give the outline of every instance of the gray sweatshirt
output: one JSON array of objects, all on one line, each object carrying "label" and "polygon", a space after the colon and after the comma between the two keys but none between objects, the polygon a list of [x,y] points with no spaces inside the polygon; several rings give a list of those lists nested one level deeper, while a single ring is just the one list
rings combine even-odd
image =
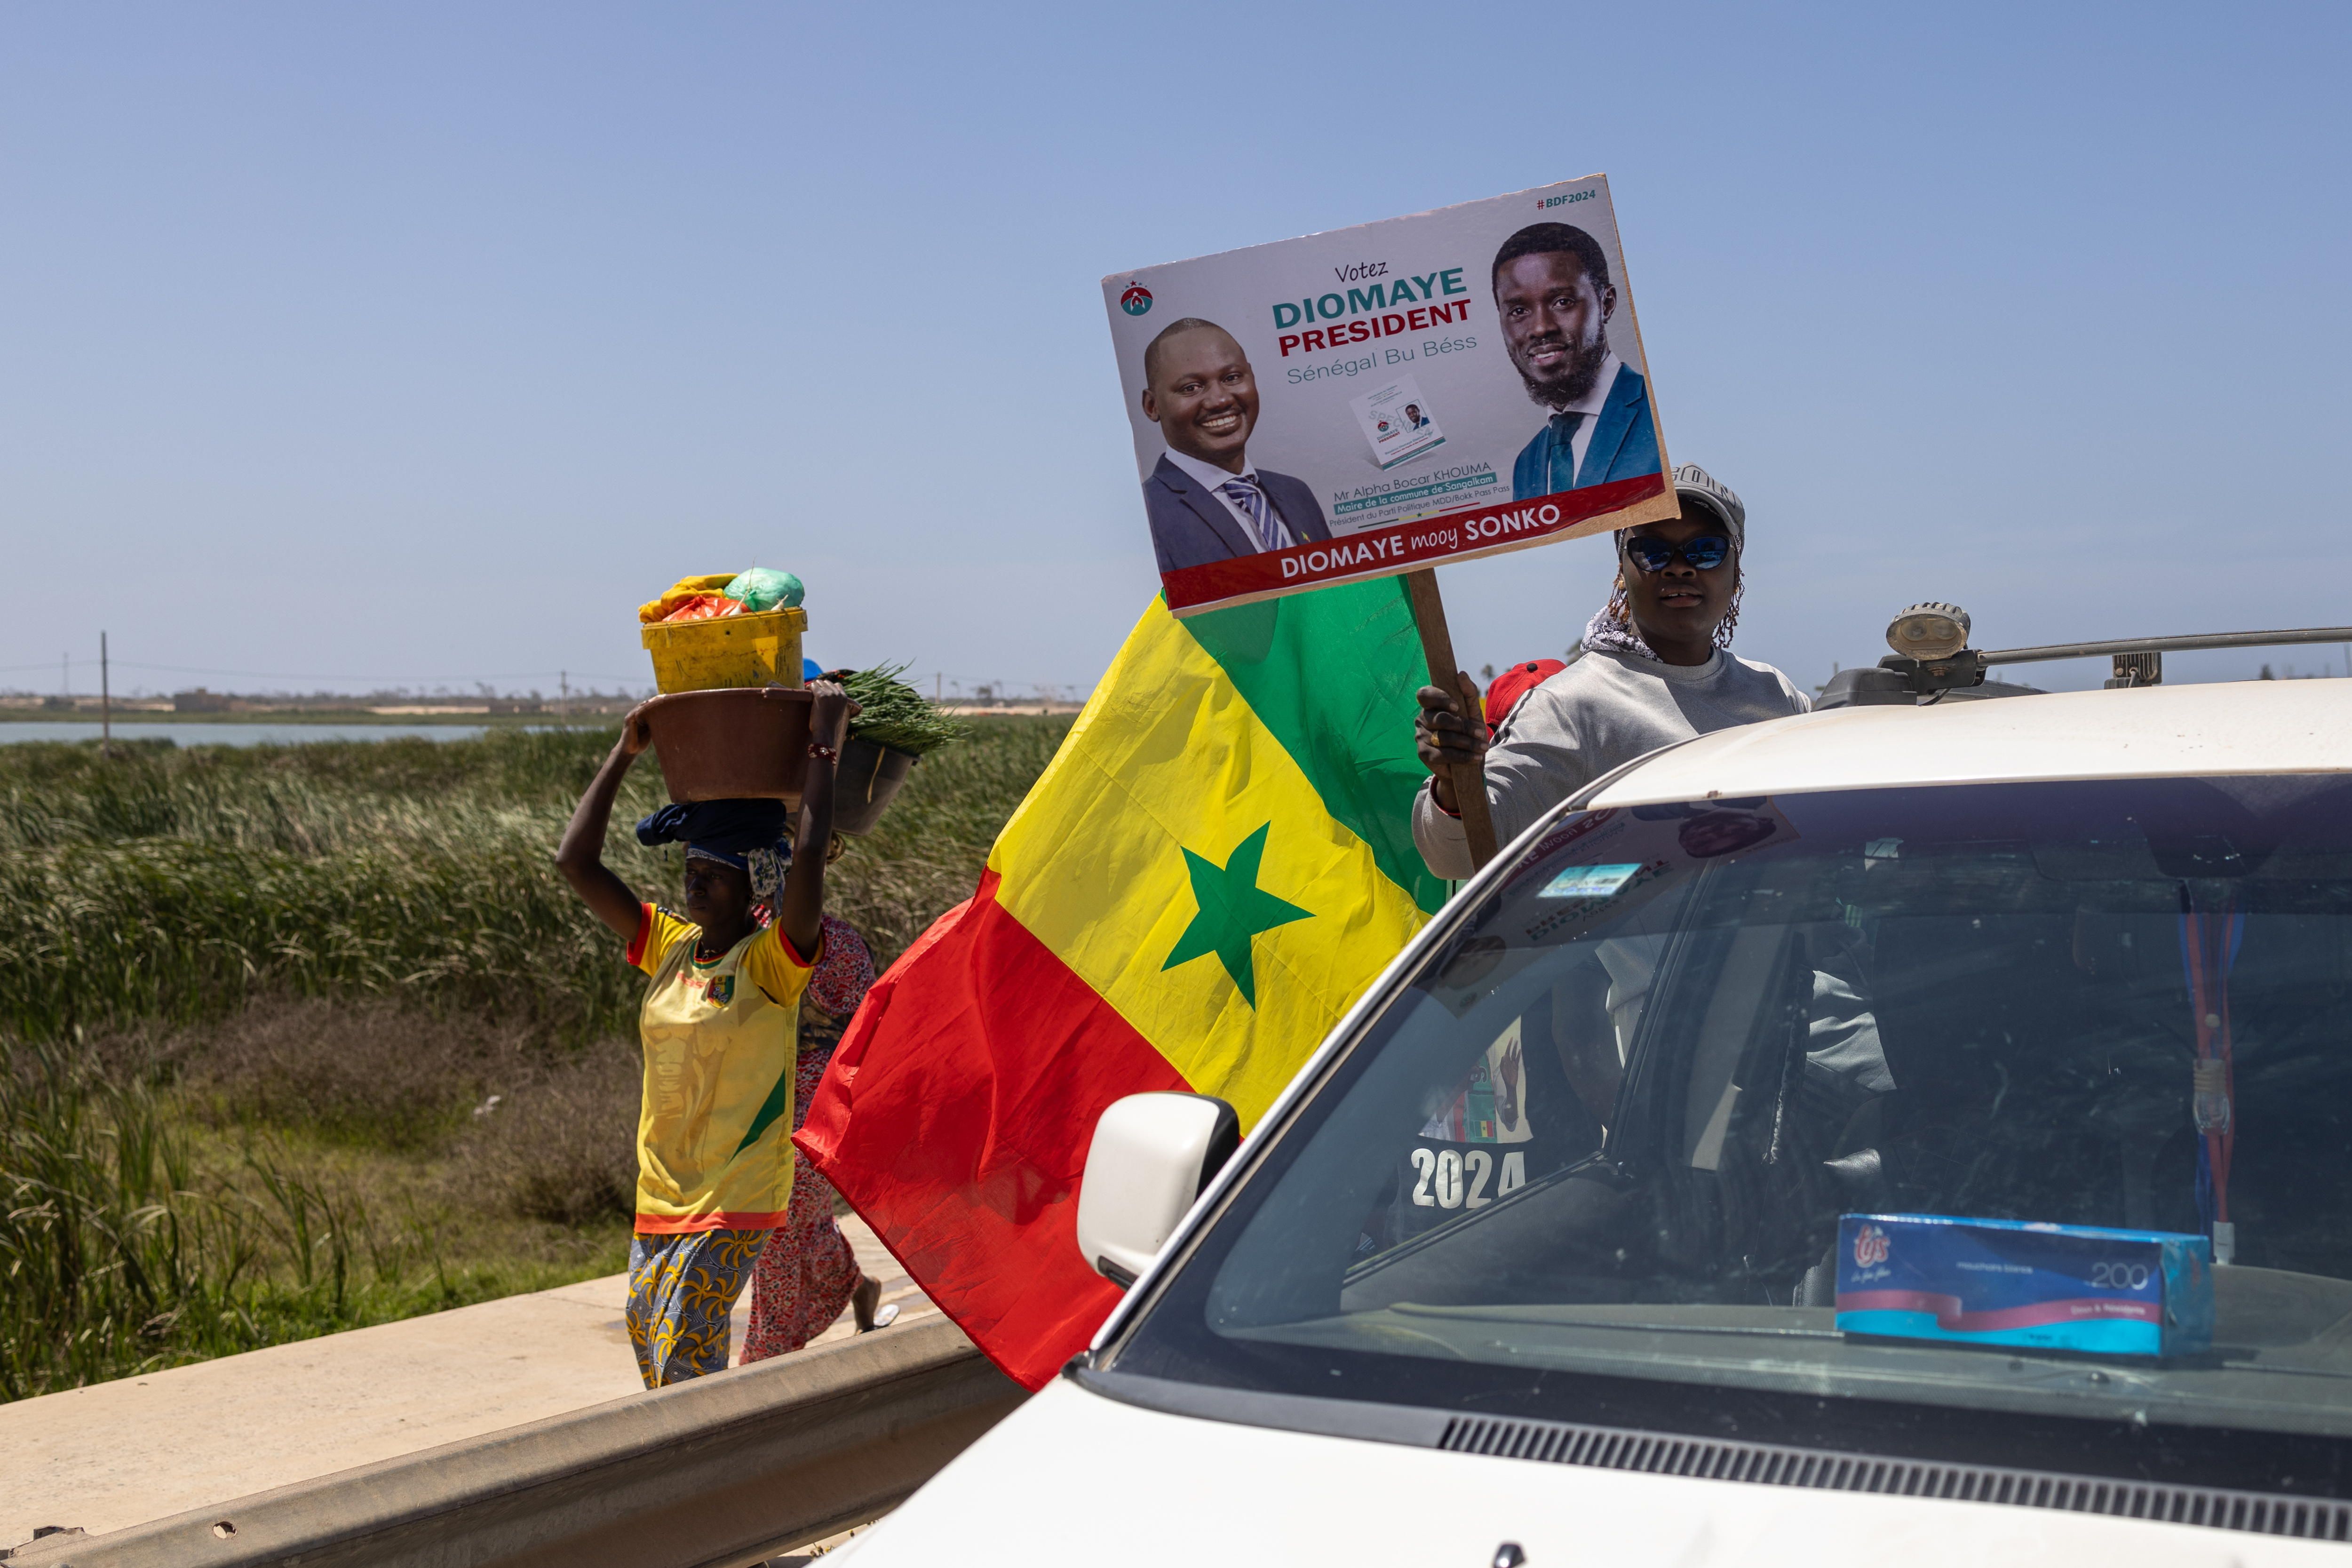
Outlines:
[{"label": "gray sweatshirt", "polygon": [[[1589,651],[1526,696],[1497,732],[1485,760],[1486,791],[1498,843],[1506,846],[1546,811],[1604,773],[1657,748],[1713,731],[1809,711],[1811,702],[1776,668],[1717,650],[1705,666],[1672,666],[1622,653]],[[1413,825],[1416,845],[1433,874],[1445,879],[1465,879],[1475,871],[1462,825],[1423,789],[1416,799]]]}]

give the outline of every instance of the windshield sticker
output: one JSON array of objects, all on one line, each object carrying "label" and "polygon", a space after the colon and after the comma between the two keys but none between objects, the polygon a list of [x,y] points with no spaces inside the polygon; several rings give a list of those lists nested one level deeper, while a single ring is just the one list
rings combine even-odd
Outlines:
[{"label": "windshield sticker", "polygon": [[1639,862],[1630,864],[1571,867],[1562,871],[1536,895],[1543,899],[1601,899],[1612,895],[1643,868]]},{"label": "windshield sticker", "polygon": [[1548,859],[1568,846],[1595,834],[1616,820],[1620,815],[1616,807],[1573,816],[1538,842],[1506,879],[1507,888],[1540,870]]},{"label": "windshield sticker", "polygon": [[1591,920],[1626,921],[1636,904],[1708,862],[1727,863],[1758,847],[1784,847],[1800,839],[1796,828],[1776,806],[1768,801],[1675,803],[1633,808],[1580,846],[1585,857],[1612,856],[1609,863],[1566,867],[1554,871],[1532,897],[1551,905],[1525,928],[1525,940],[1540,942]]},{"label": "windshield sticker", "polygon": [[1677,868],[1673,860],[1662,858],[1643,864],[1594,868],[1573,868],[1554,882],[1591,871],[1625,872],[1598,894],[1587,896],[1545,890],[1538,897],[1560,899],[1560,905],[1527,927],[1528,941],[1541,941],[1563,925],[1595,913],[1600,907],[1621,893],[1654,885]]}]

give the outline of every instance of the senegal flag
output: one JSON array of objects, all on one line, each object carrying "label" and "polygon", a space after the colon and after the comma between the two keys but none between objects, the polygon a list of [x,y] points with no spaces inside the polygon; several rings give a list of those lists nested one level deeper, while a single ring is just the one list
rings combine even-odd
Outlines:
[{"label": "senegal flag", "polygon": [[1074,1236],[1077,1190],[1097,1116],[1117,1098],[1149,1089],[1190,1089],[1227,1099],[1251,1129],[1331,1027],[1446,895],[1411,843],[1412,796],[1425,774],[1413,754],[1414,691],[1427,678],[1403,584],[1392,577],[1177,619],[1156,601],[1133,631],[1059,752],[997,840],[976,895],[932,926],[876,984],[835,1056],[796,1141],[929,1294],[1003,1369],[1029,1387],[1042,1386],[1089,1338],[1118,1297],[1080,1256]]}]

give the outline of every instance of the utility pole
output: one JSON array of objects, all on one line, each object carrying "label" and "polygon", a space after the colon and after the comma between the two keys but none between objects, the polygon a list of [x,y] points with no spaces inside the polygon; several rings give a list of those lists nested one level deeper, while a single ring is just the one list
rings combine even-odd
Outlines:
[{"label": "utility pole", "polygon": [[559,718],[568,719],[568,671],[560,671],[560,688]]},{"label": "utility pole", "polygon": [[101,758],[110,759],[110,664],[107,632],[101,630],[101,717],[102,728]]},{"label": "utility pole", "polygon": [[942,694],[943,674],[940,672],[935,672],[935,694],[934,700],[936,706],[941,700]]}]

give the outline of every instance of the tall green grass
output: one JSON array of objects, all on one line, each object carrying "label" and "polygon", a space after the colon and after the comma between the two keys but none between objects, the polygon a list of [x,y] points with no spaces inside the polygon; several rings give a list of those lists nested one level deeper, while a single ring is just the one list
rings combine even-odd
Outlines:
[{"label": "tall green grass", "polygon": [[[551,861],[570,809],[614,739],[613,730],[235,748],[141,743],[102,759],[94,745],[0,744],[0,1400],[461,1304],[615,1267],[625,1227],[631,1058],[611,1037],[632,1037],[643,979],[623,962],[622,943],[579,907]],[[975,885],[990,842],[1067,732],[1066,720],[981,720],[969,741],[924,757],[875,837],[857,841],[829,875],[828,905],[865,932],[885,963]],[[645,897],[667,898],[679,874],[674,853],[642,849],[629,827],[661,799],[650,760],[627,781],[606,858]],[[562,1237],[561,1259],[516,1256],[517,1225]],[[454,1227],[475,1227],[471,1260],[444,1256]]]},{"label": "tall green grass", "polygon": [[92,1057],[59,1044],[16,1042],[0,1063],[0,1401],[486,1300],[553,1281],[546,1266],[450,1267],[436,1226],[417,1215],[388,1222],[351,1194],[304,1172],[285,1152],[248,1142],[230,1171],[199,1167],[193,1129],[149,1083],[100,1074]]},{"label": "tall green grass", "polygon": [[[227,1016],[256,994],[389,994],[430,1010],[466,1009],[579,1039],[630,1029],[642,985],[613,938],[576,902],[552,865],[553,849],[574,799],[611,745],[614,731],[506,731],[461,742],[400,740],[246,748],[141,746],[109,762],[89,744],[17,743],[0,746],[0,1029],[37,1040],[149,1018],[184,1022]],[[1008,719],[977,722],[972,739],[924,758],[875,837],[857,842],[831,875],[828,906],[863,930],[885,963],[974,886],[989,844],[1067,731],[1066,720]],[[606,859],[645,896],[665,898],[678,877],[675,855],[639,847],[628,826],[660,802],[657,771],[647,761],[631,773],[616,815]]]}]

